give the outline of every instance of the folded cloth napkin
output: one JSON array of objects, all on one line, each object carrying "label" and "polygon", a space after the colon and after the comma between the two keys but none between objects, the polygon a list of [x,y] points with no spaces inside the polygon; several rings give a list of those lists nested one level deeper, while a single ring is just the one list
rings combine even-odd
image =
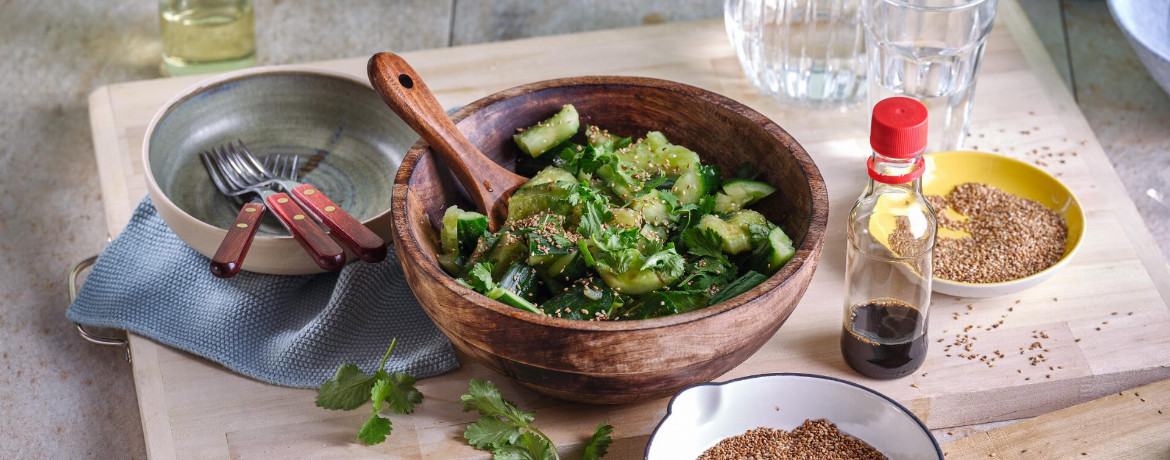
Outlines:
[{"label": "folded cloth napkin", "polygon": [[102,252],[77,297],[67,310],[68,319],[84,325],[124,329],[215,361],[241,374],[274,384],[313,389],[332,377],[340,363],[353,363],[369,373],[375,369],[393,338],[398,341],[385,366],[389,372],[403,371],[420,378],[444,373],[459,366],[451,345],[424,313],[408,286],[392,245],[383,263],[351,263],[339,272],[300,276],[281,276],[242,272],[230,279],[215,278],[208,269],[209,260],[185,244],[167,227],[147,197],[142,200],[122,233]]}]

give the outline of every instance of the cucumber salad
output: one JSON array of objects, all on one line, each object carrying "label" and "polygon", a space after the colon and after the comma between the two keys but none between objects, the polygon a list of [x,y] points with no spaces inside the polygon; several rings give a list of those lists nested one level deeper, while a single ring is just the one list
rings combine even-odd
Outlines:
[{"label": "cucumber salad", "polygon": [[717,166],[702,164],[697,153],[669,142],[662,133],[653,131],[635,141],[589,125],[582,134],[577,110],[568,104],[554,116],[513,136],[522,152],[517,172],[533,177],[515,191],[508,205],[508,216],[498,232],[490,232],[486,216],[454,206],[446,209],[440,233],[440,265],[461,283],[493,299],[523,310],[554,317],[597,321],[653,318],[688,312],[722,302],[751,289],[781,268],[794,255],[793,243],[782,229],[748,206],[776,191],[776,187],[757,181],[750,163],[738,167],[734,178],[725,179]]}]

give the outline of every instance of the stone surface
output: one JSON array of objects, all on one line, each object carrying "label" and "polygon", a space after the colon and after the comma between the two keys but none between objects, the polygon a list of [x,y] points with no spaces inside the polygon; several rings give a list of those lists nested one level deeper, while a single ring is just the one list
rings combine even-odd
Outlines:
[{"label": "stone surface", "polygon": [[[63,315],[68,301],[64,278],[73,264],[101,250],[107,238],[87,113],[87,95],[97,87],[112,83],[158,77],[159,44],[156,2],[97,2],[78,0],[0,2],[0,59],[7,64],[0,74],[0,228],[0,255],[6,269],[0,277],[0,362],[5,368],[0,380],[0,458],[144,458],[145,452],[130,368],[122,351],[83,342]],[[398,51],[668,21],[719,16],[722,2],[689,0],[528,2],[519,0],[408,0],[389,3],[364,0],[336,3],[257,0],[258,64],[279,64],[363,55],[382,50]],[[1131,196],[1166,254],[1170,249],[1170,100],[1150,78],[1112,21],[1104,1],[1064,0],[1061,5],[1068,23],[1069,69],[1081,107],[1127,186]],[[1051,53],[1062,48],[1050,0],[1024,0],[1030,13]]]},{"label": "stone surface", "polygon": [[1069,49],[1077,102],[1125,185],[1128,193],[1160,247],[1164,257],[1170,258],[1170,98],[1149,74],[1112,18],[1106,2],[1097,0],[1065,0],[1063,4],[1067,24]]},{"label": "stone surface", "polygon": [[456,45],[576,32],[590,30],[625,27],[657,23],[720,17],[722,13],[722,0],[545,0],[541,1],[523,0],[456,0],[455,15],[453,21],[452,44]]}]

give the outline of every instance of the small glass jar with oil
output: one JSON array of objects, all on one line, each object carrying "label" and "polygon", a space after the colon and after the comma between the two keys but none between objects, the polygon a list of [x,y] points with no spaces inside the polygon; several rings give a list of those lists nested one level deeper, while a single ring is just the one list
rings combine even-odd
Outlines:
[{"label": "small glass jar with oil", "polygon": [[167,75],[178,76],[240,69],[253,65],[255,58],[254,12],[251,0],[159,0],[160,27],[163,45],[163,55],[162,72]]}]

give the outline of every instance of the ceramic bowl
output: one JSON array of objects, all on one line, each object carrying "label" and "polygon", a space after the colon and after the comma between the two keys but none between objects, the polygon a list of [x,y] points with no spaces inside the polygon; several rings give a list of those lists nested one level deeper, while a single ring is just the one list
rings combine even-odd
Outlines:
[{"label": "ceramic bowl", "polygon": [[1114,19],[1124,33],[1132,47],[1152,76],[1169,95],[1170,93],[1170,3],[1163,1],[1139,0],[1109,0],[1108,3]]},{"label": "ceramic bowl", "polygon": [[665,416],[651,435],[645,454],[647,460],[694,459],[723,439],[760,427],[791,430],[809,419],[825,419],[837,426],[840,431],[864,441],[891,459],[906,460],[943,460],[943,452],[925,425],[906,408],[882,394],[857,384],[829,377],[805,374],[767,374],[752,376],[721,383],[701,384],[686,388],[671,399]]},{"label": "ceramic bowl", "polygon": [[752,290],[715,306],[675,316],[629,321],[578,321],[535,314],[494,301],[456,282],[437,263],[437,229],[445,209],[455,204],[472,209],[452,175],[422,141],[410,150],[399,171],[394,184],[394,241],[407,278],[421,305],[440,330],[468,357],[530,388],[559,398],[594,403],[623,403],[666,396],[687,385],[708,381],[739,365],[769,340],[791,313],[808,286],[822,250],[828,212],[827,192],[817,167],[799,143],[773,121],[733,100],[695,87],[657,79],[630,77],[582,77],[540,82],[509,89],[469,104],[452,115],[458,129],[490,159],[512,170],[520,153],[512,138],[517,128],[528,127],[556,113],[565,104],[573,103],[585,124],[597,125],[624,136],[643,136],[648,130],[661,130],[670,141],[698,151],[704,162],[731,171],[746,160],[756,164],[762,179],[781,189],[752,207],[783,228],[795,243],[796,254],[783,268]]},{"label": "ceramic bowl", "polygon": [[[1051,267],[1027,277],[1001,283],[969,283],[947,280],[935,277],[933,281],[933,291],[965,298],[980,298],[1006,295],[1030,288],[1051,277],[1071,260],[1084,237],[1085,221],[1084,213],[1074,194],[1058,180],[1042,170],[1028,163],[1000,155],[982,152],[964,151],[925,154],[926,169],[923,175],[923,190],[926,195],[946,195],[957,185],[969,182],[978,182],[990,185],[1012,194],[1035,201],[1057,212],[1066,221],[1068,230],[1065,252],[1061,259]],[[940,228],[939,237],[955,237],[962,236]]]},{"label": "ceramic bowl", "polygon": [[[225,74],[197,84],[172,99],[155,116],[147,128],[143,148],[143,160],[149,195],[162,218],[183,241],[205,256],[212,257],[239,210],[239,204],[217,192],[199,158],[199,152],[240,139],[258,156],[279,152],[299,154],[316,166],[301,179],[318,187],[343,208],[389,242],[390,236],[390,195],[395,170],[418,136],[383,103],[367,82],[343,74],[307,67],[263,67]],[[286,275],[318,273],[322,271],[273,217],[264,219],[241,268],[251,272]]]}]

